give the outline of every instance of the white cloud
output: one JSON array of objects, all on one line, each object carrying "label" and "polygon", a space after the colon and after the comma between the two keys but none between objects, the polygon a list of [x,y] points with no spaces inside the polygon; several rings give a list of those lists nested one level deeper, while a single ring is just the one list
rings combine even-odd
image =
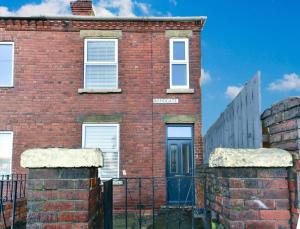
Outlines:
[{"label": "white cloud", "polygon": [[5,7],[1,7],[0,5],[0,15],[3,16],[10,16],[14,15],[23,16],[28,16],[49,15],[64,15],[69,13],[69,5],[71,0],[45,0],[38,4],[26,4],[20,7],[18,10],[14,11],[10,11]]},{"label": "white cloud", "polygon": [[94,10],[96,15],[100,16],[101,15],[103,17],[112,17],[117,16],[109,10],[104,7],[100,5],[96,5],[95,7],[94,5]]},{"label": "white cloud", "polygon": [[0,15],[3,16],[10,16],[11,15],[11,11],[10,13],[7,7],[1,7],[0,5]]},{"label": "white cloud", "polygon": [[209,72],[210,71],[205,71],[202,67],[201,70],[201,85],[203,85],[209,83],[212,79],[211,80],[211,76]]},{"label": "white cloud", "polygon": [[232,100],[236,97],[243,88],[243,86],[228,86],[225,93],[226,97]]},{"label": "white cloud", "polygon": [[[110,17],[116,16],[131,17],[135,17],[136,15],[134,11],[138,8],[144,16],[149,16],[152,12],[157,13],[151,9],[151,5],[139,1],[127,0],[100,0],[96,1],[94,0],[94,9],[97,16]],[[69,5],[72,0],[44,0],[38,4],[25,4],[15,11],[11,11],[6,7],[0,5],[0,16],[10,16],[14,15],[21,16],[28,16],[51,15],[66,15],[71,14]]]},{"label": "white cloud", "polygon": [[278,80],[274,82],[270,83],[268,89],[272,91],[288,91],[293,90],[300,91],[300,78],[296,73],[292,73],[290,74],[284,74],[282,79]]},{"label": "white cloud", "polygon": [[150,15],[150,10],[151,6],[149,4],[143,3],[135,2],[135,5],[141,10],[143,14],[148,15]]},{"label": "white cloud", "polygon": [[133,11],[134,11],[134,2],[133,4],[132,0],[100,0],[99,2],[95,4],[94,8],[97,16],[117,16],[130,17],[134,17],[135,15]]},{"label": "white cloud", "polygon": [[175,6],[177,5],[177,1],[175,0],[169,0],[169,2]]}]

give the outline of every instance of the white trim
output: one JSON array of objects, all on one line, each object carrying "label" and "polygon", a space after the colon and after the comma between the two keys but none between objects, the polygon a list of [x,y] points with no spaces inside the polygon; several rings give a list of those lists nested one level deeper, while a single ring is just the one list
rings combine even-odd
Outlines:
[{"label": "white trim", "polygon": [[0,131],[0,134],[10,134],[11,136],[11,156],[10,171],[10,175],[12,172],[12,166],[13,152],[13,146],[14,142],[13,138],[14,140],[14,135],[13,131]]},{"label": "white trim", "polygon": [[91,93],[97,94],[97,93],[101,94],[114,93],[121,93],[122,91],[123,90],[119,88],[113,89],[100,89],[96,88],[98,89],[83,88],[79,88],[78,91],[79,94],[88,93],[86,94],[90,93],[93,94]]},{"label": "white trim", "polygon": [[[89,124],[85,123],[87,124],[82,124],[82,148],[85,148],[85,135],[86,131],[85,127],[92,127],[99,126],[97,127],[106,126],[112,126],[117,128],[117,146],[116,148],[118,152],[118,169],[117,167],[118,174],[117,178],[121,177],[120,176],[120,124],[113,123],[109,124]],[[104,180],[106,180],[105,177]],[[99,175],[100,177],[100,174]]]},{"label": "white trim", "polygon": [[[116,67],[116,87],[112,88],[101,88],[104,89],[114,89],[118,88],[118,76],[119,78],[118,69],[118,39],[111,39],[107,38],[99,39],[93,38],[89,38],[84,40],[84,88],[87,88],[86,85],[86,65],[115,65]],[[88,41],[114,41],[115,43],[115,61],[113,62],[104,62],[98,61],[88,62],[87,59],[87,45]],[[93,88],[88,88],[90,89],[92,89]]]},{"label": "white trim", "polygon": [[[170,81],[170,88],[173,89],[177,89],[181,88],[184,89],[188,89],[189,87],[189,47],[189,39],[185,38],[171,38],[169,41],[169,47],[170,51],[169,53],[170,61],[169,59],[170,63],[169,69],[170,73],[169,79]],[[178,86],[172,85],[172,66],[176,64],[182,64],[186,65],[186,70],[187,84],[185,85]],[[185,43],[185,60],[174,60],[173,57],[173,45],[174,41],[181,41]]]},{"label": "white trim", "polygon": [[184,17],[186,16],[166,17],[153,17],[155,16],[147,17],[118,17],[111,17],[91,16],[69,15],[43,15],[39,16],[0,16],[1,19],[27,19],[32,19],[32,20],[36,19],[40,19],[65,20],[78,20],[99,21],[183,21],[185,22],[190,21],[194,22],[195,21],[205,21],[207,18],[207,16],[190,16]]},{"label": "white trim", "polygon": [[11,81],[10,85],[0,85],[0,88],[7,87],[5,88],[10,87],[14,87],[14,48],[15,50],[14,46],[14,42],[0,42],[0,45],[12,45],[12,68]]},{"label": "white trim", "polygon": [[168,94],[192,94],[196,91],[192,88],[185,89],[181,88],[176,88],[178,89],[174,88],[176,89],[172,88],[174,89],[167,89],[166,92]]}]

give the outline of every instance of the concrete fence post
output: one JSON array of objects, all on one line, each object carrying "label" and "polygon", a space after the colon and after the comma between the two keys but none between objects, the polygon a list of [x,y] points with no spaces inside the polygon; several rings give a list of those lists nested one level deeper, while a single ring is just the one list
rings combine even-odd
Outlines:
[{"label": "concrete fence post", "polygon": [[28,186],[27,199],[28,203],[27,222],[27,228],[99,228],[99,224],[101,219],[100,198],[100,190],[98,174],[98,168],[103,166],[103,162],[101,150],[91,149],[61,149],[55,148],[53,149],[33,149],[25,151],[21,157],[21,166],[29,169],[28,180]]}]

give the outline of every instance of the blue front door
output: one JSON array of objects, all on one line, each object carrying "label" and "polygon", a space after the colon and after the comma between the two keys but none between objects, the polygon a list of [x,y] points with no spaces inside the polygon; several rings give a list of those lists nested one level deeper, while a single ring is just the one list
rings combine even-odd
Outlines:
[{"label": "blue front door", "polygon": [[193,149],[192,126],[168,126],[167,129],[167,161],[166,165],[167,167],[166,171],[167,177],[167,196],[169,204],[179,204],[192,205],[194,197],[193,174]]}]

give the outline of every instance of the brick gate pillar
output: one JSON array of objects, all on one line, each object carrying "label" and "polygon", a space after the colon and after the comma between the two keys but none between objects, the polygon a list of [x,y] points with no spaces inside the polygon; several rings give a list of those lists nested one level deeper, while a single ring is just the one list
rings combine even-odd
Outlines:
[{"label": "brick gate pillar", "polygon": [[290,229],[290,216],[289,201],[288,178],[288,170],[292,165],[292,157],[290,153],[284,150],[278,149],[239,149],[217,148],[211,155],[209,161],[209,167],[205,168],[207,175],[206,182],[207,188],[206,199],[207,207],[212,213],[212,215],[215,219],[216,224],[221,224],[223,228],[238,229],[249,229],[253,228],[258,229]]},{"label": "brick gate pillar", "polygon": [[102,152],[95,149],[55,149],[33,149],[25,151],[21,157],[21,166],[29,169],[28,180],[28,197],[27,228],[98,228],[101,220],[100,197],[100,181],[98,177],[98,168],[103,165]]},{"label": "brick gate pillar", "polygon": [[271,107],[265,110],[261,116],[262,123],[264,134],[264,146],[273,148],[277,147],[289,151],[293,156],[293,167],[289,169],[289,181],[290,203],[291,217],[292,229],[296,228],[299,219],[300,207],[300,97],[290,97],[275,104]]}]

